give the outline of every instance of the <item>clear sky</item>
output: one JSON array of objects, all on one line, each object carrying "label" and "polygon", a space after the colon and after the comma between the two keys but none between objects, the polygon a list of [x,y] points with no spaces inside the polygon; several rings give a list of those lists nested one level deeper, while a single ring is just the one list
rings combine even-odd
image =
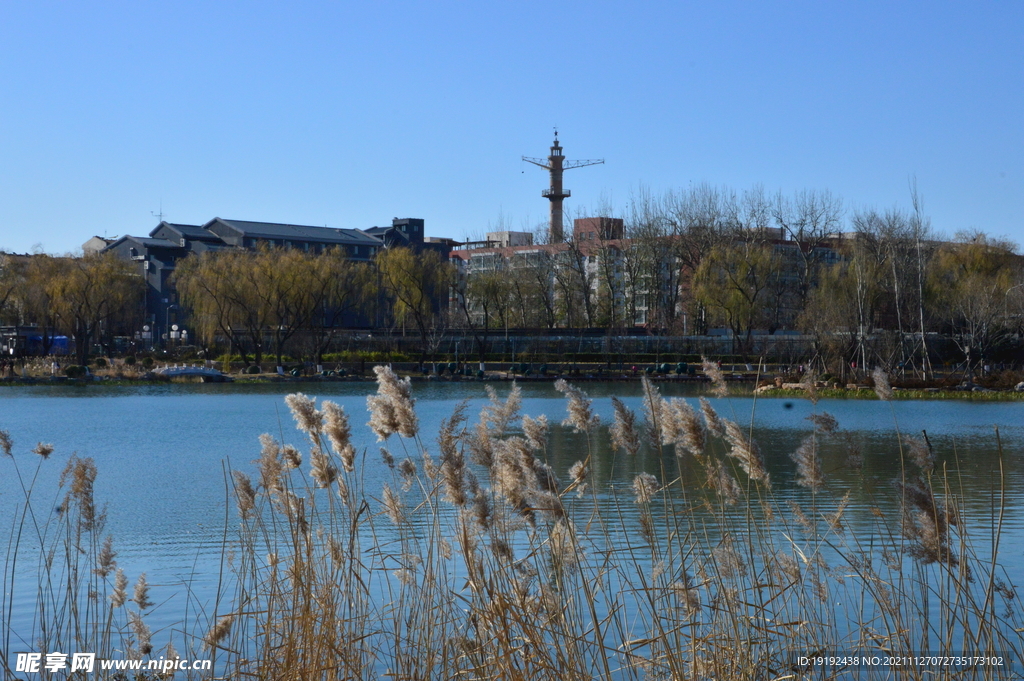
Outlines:
[{"label": "clear sky", "polygon": [[72,251],[93,235],[146,235],[162,210],[166,220],[200,225],[213,217],[359,228],[389,224],[392,217],[424,217],[428,236],[475,236],[502,222],[513,229],[531,228],[547,219],[546,172],[520,161],[522,155],[546,157],[555,125],[569,159],[604,158],[607,164],[567,172],[568,206],[576,215],[605,204],[621,211],[638,188],[657,193],[702,182],[742,190],[761,183],[769,192],[824,188],[842,197],[847,209],[909,205],[908,178],[914,176],[934,227],[947,233],[974,228],[1024,243],[1024,1],[991,2],[525,2],[62,2],[0,2],[0,247],[22,253],[39,245],[48,252]]}]

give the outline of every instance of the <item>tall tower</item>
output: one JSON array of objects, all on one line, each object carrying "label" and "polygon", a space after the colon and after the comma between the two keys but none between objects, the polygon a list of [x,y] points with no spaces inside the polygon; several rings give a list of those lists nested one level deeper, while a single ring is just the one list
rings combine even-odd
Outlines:
[{"label": "tall tower", "polygon": [[550,188],[542,191],[542,196],[550,200],[550,213],[549,236],[551,243],[563,242],[563,199],[571,196],[571,192],[563,188],[562,174],[564,170],[604,163],[604,159],[572,161],[565,161],[557,135],[557,130],[555,130],[555,138],[546,163],[543,159],[523,156],[523,160],[548,170],[550,174]]}]

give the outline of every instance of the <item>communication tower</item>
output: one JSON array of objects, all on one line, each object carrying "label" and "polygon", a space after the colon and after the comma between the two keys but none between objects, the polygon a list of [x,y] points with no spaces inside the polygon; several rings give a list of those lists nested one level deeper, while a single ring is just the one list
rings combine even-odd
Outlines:
[{"label": "communication tower", "polygon": [[556,128],[555,138],[546,162],[540,158],[523,156],[522,160],[536,165],[549,171],[550,177],[550,187],[542,192],[542,196],[550,200],[550,214],[549,237],[551,243],[563,242],[563,200],[571,196],[571,192],[563,188],[562,174],[564,170],[605,163],[603,159],[598,159],[571,161],[565,161],[559,141]]}]

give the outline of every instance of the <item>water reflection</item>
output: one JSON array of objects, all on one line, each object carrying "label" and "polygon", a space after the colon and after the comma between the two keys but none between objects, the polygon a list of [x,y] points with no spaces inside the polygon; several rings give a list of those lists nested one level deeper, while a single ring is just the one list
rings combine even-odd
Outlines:
[{"label": "water reflection", "polygon": [[[130,388],[26,387],[0,390],[0,428],[10,430],[22,475],[30,479],[39,467],[32,500],[37,509],[56,509],[62,501],[56,490],[61,470],[72,452],[95,459],[99,472],[95,496],[108,506],[107,532],[114,536],[120,566],[131,576],[146,570],[160,606],[151,618],[154,629],[177,623],[186,594],[199,604],[211,603],[226,555],[221,549],[225,523],[234,524],[234,503],[229,501],[228,469],[251,471],[259,452],[258,436],[264,432],[305,449],[281,397],[296,389],[337,401],[351,416],[355,444],[363,453],[364,488],[374,494],[393,474],[376,454],[378,445],[367,427],[366,396],[376,389],[370,382],[302,385],[179,385]],[[1005,506],[1000,558],[1012,583],[1024,584],[1024,422],[1020,403],[896,402],[891,405],[872,400],[823,400],[816,406],[807,401],[737,397],[711,400],[721,415],[749,427],[765,455],[779,505],[795,502],[804,508],[833,505],[849,491],[846,521],[852,535],[875,533],[879,518],[893,519],[893,536],[899,535],[897,497],[891,482],[903,473],[899,434],[928,435],[938,455],[938,471],[948,473],[949,486],[983,555],[992,531],[993,511]],[[607,539],[630,549],[637,547],[638,508],[629,489],[637,473],[651,473],[680,491],[654,503],[654,514],[699,513],[700,502],[709,497],[692,457],[677,457],[672,448],[645,448],[635,458],[611,450],[605,427],[590,436],[553,426],[548,460],[564,483],[572,463],[591,456],[594,494],[578,501],[576,513],[585,520],[593,503],[617,523],[608,528]],[[424,444],[436,454],[435,437],[441,422],[460,400],[467,399],[473,415],[488,401],[481,383],[419,383],[414,387]],[[828,491],[816,497],[794,483],[795,467],[789,456],[812,430],[807,417],[817,410],[831,412],[839,421],[840,433],[821,438],[822,463],[829,481]],[[619,396],[632,410],[642,412],[641,388],[635,383],[584,384],[604,424],[612,419],[611,395]],[[565,417],[565,402],[549,383],[523,385],[523,414],[546,415],[556,425]],[[20,558],[21,571],[12,596],[15,612],[23,612],[22,627],[30,628],[35,595],[35,558]],[[14,518],[25,496],[7,461],[0,482],[0,518]],[[28,453],[38,440],[55,444],[56,452],[48,462]],[[661,388],[666,396],[695,397],[698,388],[668,383]],[[704,540],[714,542],[721,537],[717,526],[709,520]],[[393,441],[392,450],[400,457],[404,444]],[[860,455],[860,464],[848,466],[852,452]],[[499,384],[499,395],[507,395],[509,384]]]}]

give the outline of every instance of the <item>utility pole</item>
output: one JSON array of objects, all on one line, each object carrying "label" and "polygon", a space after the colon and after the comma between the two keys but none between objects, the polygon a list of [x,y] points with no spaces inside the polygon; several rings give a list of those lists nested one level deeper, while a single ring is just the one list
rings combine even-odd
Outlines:
[{"label": "utility pole", "polygon": [[558,243],[563,241],[563,199],[571,196],[571,191],[563,189],[562,175],[564,170],[605,163],[603,159],[571,161],[565,161],[558,139],[556,128],[554,141],[550,149],[550,154],[545,163],[544,159],[523,156],[522,160],[536,165],[549,171],[550,175],[550,188],[542,191],[542,196],[550,200],[550,213],[549,238],[551,243]]}]

